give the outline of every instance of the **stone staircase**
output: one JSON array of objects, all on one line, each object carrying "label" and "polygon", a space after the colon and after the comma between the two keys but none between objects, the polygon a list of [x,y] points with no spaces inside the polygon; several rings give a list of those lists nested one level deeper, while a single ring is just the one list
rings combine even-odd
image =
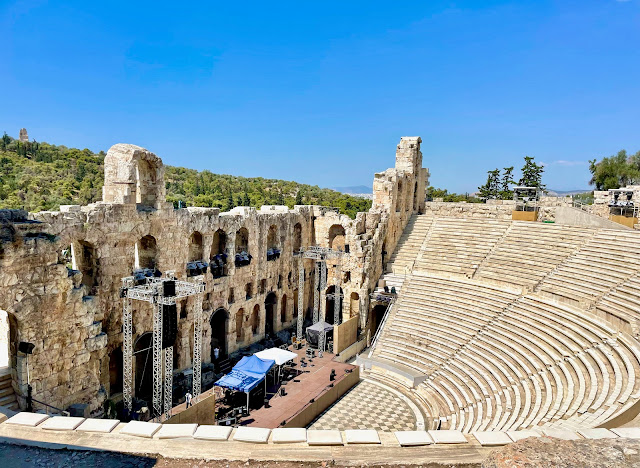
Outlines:
[{"label": "stone staircase", "polygon": [[395,250],[387,264],[386,271],[401,275],[405,275],[410,272],[431,227],[433,221],[433,217],[426,215],[413,215],[407,224],[399,240]]},{"label": "stone staircase", "polygon": [[[393,273],[384,273],[380,278],[380,280],[384,280],[387,287],[388,287],[390,291],[392,287],[395,287],[396,293],[400,293],[403,284],[405,280],[405,275],[400,275]],[[374,293],[384,293],[384,288],[380,286],[379,287],[380,281],[379,281]]]},{"label": "stone staircase", "polygon": [[12,411],[19,411],[19,407],[13,387],[12,388],[11,372],[9,368],[0,369],[0,406],[8,409]]}]

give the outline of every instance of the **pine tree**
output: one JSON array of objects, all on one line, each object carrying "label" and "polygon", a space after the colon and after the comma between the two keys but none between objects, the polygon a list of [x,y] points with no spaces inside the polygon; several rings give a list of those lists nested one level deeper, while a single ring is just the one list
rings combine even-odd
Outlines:
[{"label": "pine tree", "polygon": [[544,171],[544,166],[536,164],[533,157],[525,156],[525,164],[522,169],[522,176],[518,183],[519,186],[530,187],[537,187],[544,190],[546,186],[542,184],[542,175]]},{"label": "pine tree", "polygon": [[1,141],[2,149],[6,151],[7,147],[11,141],[11,139],[5,131],[2,137]]},{"label": "pine tree", "polygon": [[228,211],[234,208],[235,206],[233,196],[231,192],[229,192],[229,194],[225,211]]},{"label": "pine tree", "polygon": [[247,189],[245,189],[243,197],[242,206],[251,206],[251,202],[248,194],[246,190]]},{"label": "pine tree", "polygon": [[510,167],[503,168],[503,172],[501,182],[501,188],[499,194],[500,198],[504,200],[508,200],[513,198],[513,192],[509,186],[515,182],[512,179],[512,175],[514,167],[512,166]]},{"label": "pine tree", "polygon": [[479,197],[485,200],[498,198],[500,186],[500,170],[496,168],[497,169],[488,172],[488,176],[486,184],[482,186],[478,187],[479,193]]},{"label": "pine tree", "polygon": [[303,205],[303,199],[302,190],[299,189],[297,192],[295,201],[295,205]]}]

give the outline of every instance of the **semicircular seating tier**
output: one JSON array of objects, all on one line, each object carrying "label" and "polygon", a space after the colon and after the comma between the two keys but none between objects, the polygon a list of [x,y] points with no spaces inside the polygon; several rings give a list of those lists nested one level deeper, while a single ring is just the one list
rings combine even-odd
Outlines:
[{"label": "semicircular seating tier", "polygon": [[[425,221],[413,220],[409,227],[427,225],[418,236],[404,230],[403,239],[412,238],[414,259],[406,253],[408,242],[400,245],[390,262],[393,272],[398,251],[404,249],[404,267],[411,265],[410,274],[405,277],[400,297],[390,312],[373,352],[370,376],[395,385],[419,405],[433,425],[465,431],[514,430],[536,427],[597,427],[629,411],[640,398],[640,344],[628,331],[634,329],[640,305],[640,233],[521,222],[423,217]],[[398,375],[391,376],[389,369],[403,369],[399,374],[423,376],[414,383]]]}]

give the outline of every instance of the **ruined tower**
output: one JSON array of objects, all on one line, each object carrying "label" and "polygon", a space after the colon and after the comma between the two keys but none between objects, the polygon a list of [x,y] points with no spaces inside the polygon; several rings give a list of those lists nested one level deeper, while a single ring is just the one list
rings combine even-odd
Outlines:
[{"label": "ruined tower", "polygon": [[21,128],[19,134],[19,141],[22,142],[27,142],[29,141],[29,137],[26,128]]}]

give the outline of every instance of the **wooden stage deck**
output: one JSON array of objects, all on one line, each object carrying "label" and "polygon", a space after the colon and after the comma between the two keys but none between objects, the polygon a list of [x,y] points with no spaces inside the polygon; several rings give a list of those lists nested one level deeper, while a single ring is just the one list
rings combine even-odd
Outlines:
[{"label": "wooden stage deck", "polygon": [[[305,357],[306,348],[299,350],[289,349],[299,355],[297,368],[303,371],[299,376],[285,384],[286,395],[282,396],[278,393],[269,400],[270,408],[263,407],[253,411],[241,421],[241,425],[269,428],[281,427],[286,420],[286,427],[304,427],[319,414],[336,401],[359,381],[359,367],[335,361],[335,355],[325,352],[323,358],[316,357],[304,367],[300,367],[301,358]],[[330,381],[331,369],[335,369],[336,377],[334,381]]]}]

